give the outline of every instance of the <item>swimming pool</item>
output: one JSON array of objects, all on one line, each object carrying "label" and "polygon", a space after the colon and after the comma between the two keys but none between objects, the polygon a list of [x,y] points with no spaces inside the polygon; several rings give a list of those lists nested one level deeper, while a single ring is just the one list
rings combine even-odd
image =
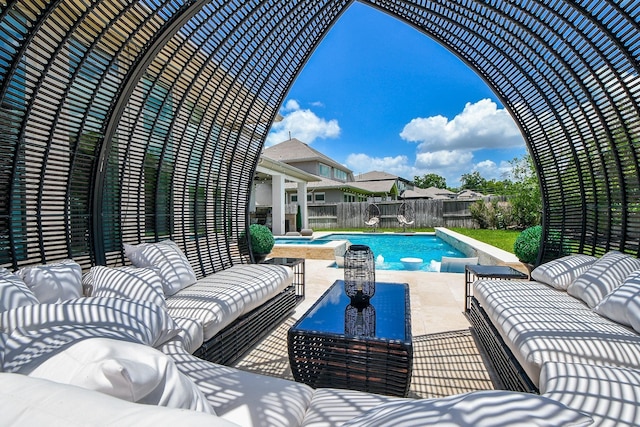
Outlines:
[{"label": "swimming pool", "polygon": [[382,270],[407,270],[399,259],[407,257],[420,258],[424,261],[419,271],[439,271],[441,256],[458,257],[467,256],[435,235],[428,234],[356,233],[334,233],[314,239],[306,238],[276,238],[276,244],[293,245],[322,245],[332,241],[341,240],[347,240],[352,244],[361,244],[369,246],[373,252],[376,260],[376,268]]}]

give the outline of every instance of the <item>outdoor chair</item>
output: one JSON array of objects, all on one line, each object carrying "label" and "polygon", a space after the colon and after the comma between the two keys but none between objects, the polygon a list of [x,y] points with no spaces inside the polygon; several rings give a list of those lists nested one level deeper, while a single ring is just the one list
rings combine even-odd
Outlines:
[{"label": "outdoor chair", "polygon": [[397,213],[397,217],[398,221],[403,228],[403,231],[406,231],[406,227],[415,223],[415,214],[413,209],[410,205],[404,202],[398,207]]},{"label": "outdoor chair", "polygon": [[377,226],[378,228],[380,221],[380,211],[379,207],[375,204],[372,203],[368,205],[366,210],[364,214],[364,222],[366,226],[372,227],[374,232]]},{"label": "outdoor chair", "polygon": [[465,265],[478,265],[478,257],[457,258],[453,257],[449,257],[443,256],[441,260],[440,272],[461,273],[465,271]]}]

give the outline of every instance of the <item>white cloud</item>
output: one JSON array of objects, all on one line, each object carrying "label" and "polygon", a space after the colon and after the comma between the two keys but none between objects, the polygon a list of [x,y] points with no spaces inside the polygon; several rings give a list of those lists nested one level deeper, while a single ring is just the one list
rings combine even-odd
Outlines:
[{"label": "white cloud", "polygon": [[507,161],[501,161],[499,165],[491,160],[485,160],[478,163],[474,166],[473,170],[479,172],[481,176],[488,180],[494,179],[498,180],[502,180],[509,175],[512,168],[512,165]]},{"label": "white cloud", "polygon": [[290,99],[292,100],[288,100],[283,107],[283,112],[292,111],[300,110],[300,106],[297,100]]},{"label": "white cloud", "polygon": [[266,139],[266,146],[270,146],[288,140],[290,137],[298,139],[308,144],[312,144],[317,138],[335,138],[339,136],[341,130],[337,120],[326,120],[317,116],[314,112],[308,109],[302,109],[297,100],[288,100],[281,110],[282,120],[278,122],[274,123]]},{"label": "white cloud", "polygon": [[438,170],[469,168],[473,159],[473,155],[471,152],[467,152],[455,150],[451,151],[442,150],[434,152],[418,153],[416,159],[416,167],[421,169]]},{"label": "white cloud", "polygon": [[420,176],[430,173],[434,173],[445,178],[448,186],[455,186],[459,185],[459,179],[462,174],[468,172],[474,168],[473,162],[474,158],[473,153],[469,151],[453,150],[440,150],[440,151],[420,153],[416,154],[415,172],[412,176]]},{"label": "white cloud", "polygon": [[346,166],[357,174],[373,171],[382,171],[404,177],[409,179],[413,179],[413,175],[407,177],[406,173],[412,169],[408,162],[407,156],[401,155],[393,157],[385,157],[381,158],[371,157],[362,153],[351,154],[347,157]]},{"label": "white cloud", "polygon": [[450,151],[463,149],[469,151],[473,151],[485,148],[506,148],[523,146],[524,142],[518,128],[509,114],[503,109],[498,109],[496,104],[489,99],[483,99],[474,104],[470,103],[466,104],[463,111],[450,120],[441,115],[424,118],[415,118],[405,125],[400,135],[404,140],[412,142],[419,142],[418,152],[436,152],[444,150]]}]

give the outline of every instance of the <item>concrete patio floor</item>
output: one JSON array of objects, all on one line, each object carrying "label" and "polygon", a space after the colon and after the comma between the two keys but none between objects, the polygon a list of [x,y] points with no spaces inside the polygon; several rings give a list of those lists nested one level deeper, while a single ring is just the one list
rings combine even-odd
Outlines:
[{"label": "concrete patio floor", "polygon": [[[410,288],[412,330],[414,349],[413,371],[409,397],[424,398],[439,397],[477,390],[494,389],[493,383],[470,331],[470,325],[464,314],[464,274],[376,270],[376,281],[408,283]],[[289,366],[287,348],[287,331],[295,322],[336,280],[343,279],[343,270],[333,267],[333,261],[307,259],[305,263],[306,298],[297,307],[293,314],[234,365],[238,368],[267,375],[293,379]]]}]

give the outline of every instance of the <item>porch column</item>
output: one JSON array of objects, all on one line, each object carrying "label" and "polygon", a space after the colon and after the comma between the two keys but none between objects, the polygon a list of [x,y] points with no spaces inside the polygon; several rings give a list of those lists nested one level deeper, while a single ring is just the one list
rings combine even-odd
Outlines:
[{"label": "porch column", "polygon": [[278,235],[280,236],[285,234],[285,175],[274,175],[272,177],[272,231],[274,235]]},{"label": "porch column", "polygon": [[297,187],[297,195],[298,203],[300,207],[302,229],[306,229],[309,228],[308,222],[307,201],[307,182],[303,181],[304,182],[298,182]]}]

